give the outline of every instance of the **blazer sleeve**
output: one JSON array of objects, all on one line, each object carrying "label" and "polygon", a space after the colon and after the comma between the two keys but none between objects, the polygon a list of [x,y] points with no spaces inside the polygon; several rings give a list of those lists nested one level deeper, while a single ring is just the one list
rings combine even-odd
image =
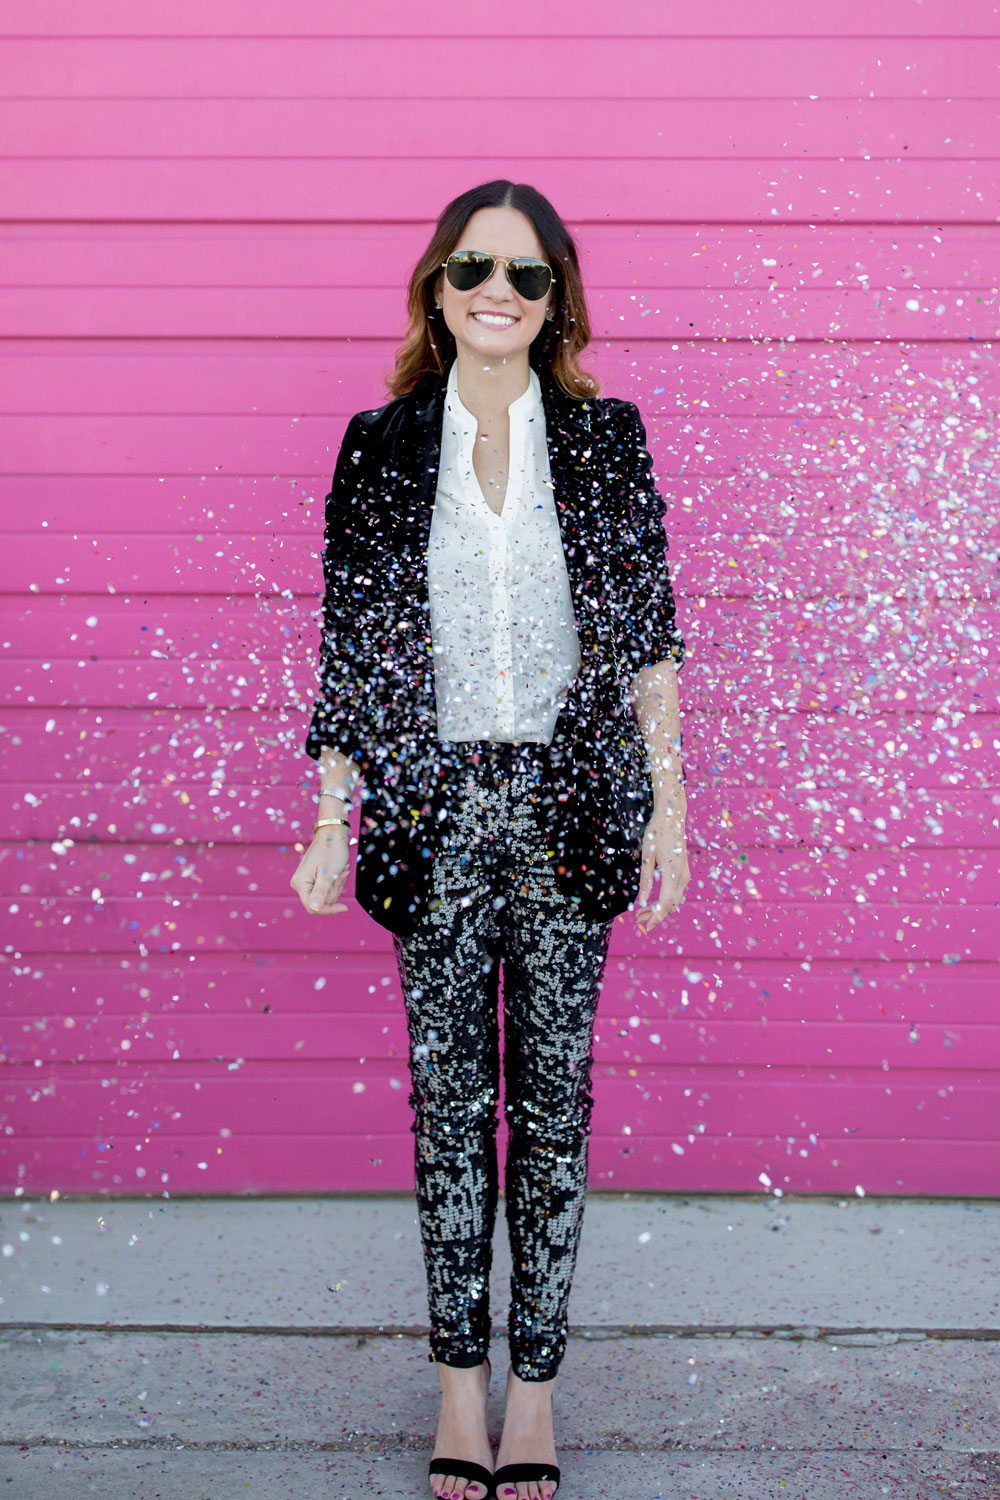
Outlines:
[{"label": "blazer sleeve", "polygon": [[619,440],[620,483],[623,523],[627,532],[622,550],[621,597],[618,611],[620,640],[633,674],[665,660],[673,660],[678,671],[683,666],[686,654],[685,644],[677,624],[675,602],[666,555],[669,546],[664,524],[666,505],[656,486],[642,418],[634,403],[625,402]]},{"label": "blazer sleeve", "polygon": [[328,746],[355,760],[364,759],[366,744],[359,711],[363,703],[367,676],[365,643],[364,572],[354,539],[357,499],[364,486],[367,431],[358,414],[351,418],[341,444],[329,493],[325,497],[325,528],[322,561],[324,588],[319,656],[319,685],[305,742],[306,752],[316,760]]}]

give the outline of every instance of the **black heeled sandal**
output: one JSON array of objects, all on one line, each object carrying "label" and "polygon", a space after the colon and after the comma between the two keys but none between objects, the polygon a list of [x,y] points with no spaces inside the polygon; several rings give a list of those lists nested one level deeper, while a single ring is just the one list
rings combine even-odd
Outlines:
[{"label": "black heeled sandal", "polygon": [[[494,1477],[492,1472],[474,1461],[461,1459],[437,1458],[430,1461],[428,1477],[453,1475],[467,1483],[477,1483],[485,1488],[487,1494],[481,1500],[490,1500],[494,1493],[493,1488]],[[488,1388],[492,1377],[492,1367],[488,1355],[484,1359],[489,1371]]]},{"label": "black heeled sandal", "polygon": [[494,1495],[500,1500],[499,1491],[502,1486],[507,1485],[515,1486],[519,1483],[539,1482],[545,1480],[553,1480],[556,1486],[552,1496],[557,1492],[561,1476],[559,1467],[553,1464],[524,1462],[503,1465],[495,1471],[492,1477]]}]

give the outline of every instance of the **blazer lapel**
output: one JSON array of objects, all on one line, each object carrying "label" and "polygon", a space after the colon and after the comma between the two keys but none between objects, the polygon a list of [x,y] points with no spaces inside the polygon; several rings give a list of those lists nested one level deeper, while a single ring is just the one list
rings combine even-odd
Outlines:
[{"label": "blazer lapel", "polygon": [[410,426],[406,436],[409,452],[402,456],[410,497],[408,524],[409,539],[417,558],[425,559],[428,548],[431,519],[437,486],[441,451],[441,437],[446,390],[446,378],[424,379],[413,393],[414,405]]},{"label": "blazer lapel", "polygon": [[600,488],[594,480],[600,464],[599,437],[592,422],[594,405],[576,400],[563,393],[549,374],[541,376],[551,477],[581,650],[585,662],[595,645],[600,600],[599,547],[596,507],[600,504]]}]

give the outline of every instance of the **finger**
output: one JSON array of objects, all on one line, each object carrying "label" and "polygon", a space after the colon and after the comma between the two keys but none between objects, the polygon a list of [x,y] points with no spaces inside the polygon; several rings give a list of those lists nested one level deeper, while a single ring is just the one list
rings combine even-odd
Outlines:
[{"label": "finger", "polygon": [[349,866],[345,866],[341,871],[331,876],[326,899],[324,903],[324,910],[333,909],[333,903],[341,901],[350,871]]},{"label": "finger", "polygon": [[349,908],[340,900],[346,880],[346,875],[339,877],[330,885],[320,908],[320,914],[324,915],[338,911],[345,911]]},{"label": "finger", "polygon": [[660,883],[660,887],[656,897],[657,902],[663,899],[663,882],[662,878],[663,872],[658,868],[654,856],[651,860],[645,884],[645,909],[651,909],[650,904],[653,900],[653,892],[658,879]]},{"label": "finger", "polygon": [[657,900],[640,914],[645,920],[642,930],[646,932],[656,925],[666,916],[676,911],[681,904],[682,890],[679,888],[675,872],[669,869],[659,869],[660,888]]},{"label": "finger", "polygon": [[324,910],[329,902],[335,899],[335,883],[320,875],[308,894],[307,905],[309,912],[319,913]]},{"label": "finger", "polygon": [[643,909],[639,914],[637,922],[640,933],[645,934],[655,927],[662,918],[663,913],[659,909],[658,902]]},{"label": "finger", "polygon": [[345,911],[349,909],[345,903],[338,901],[339,892],[331,888],[319,903],[314,905],[311,899],[307,905],[307,909],[310,915],[327,915],[334,912]]},{"label": "finger", "polygon": [[645,935],[660,923],[664,917],[670,914],[671,908],[660,901],[646,908],[640,914],[640,931]]},{"label": "finger", "polygon": [[322,907],[326,900],[333,882],[330,875],[321,867],[316,873],[311,884],[306,886],[302,893],[304,903],[309,911],[319,911]]},{"label": "finger", "polygon": [[292,888],[298,896],[302,905],[307,911],[311,909],[309,904],[310,896],[315,884],[308,877],[297,874],[290,882]]},{"label": "finger", "polygon": [[659,911],[663,916],[671,915],[679,911],[684,899],[684,887],[674,882],[669,883],[665,875],[662,880],[658,899],[654,908],[649,909]]}]

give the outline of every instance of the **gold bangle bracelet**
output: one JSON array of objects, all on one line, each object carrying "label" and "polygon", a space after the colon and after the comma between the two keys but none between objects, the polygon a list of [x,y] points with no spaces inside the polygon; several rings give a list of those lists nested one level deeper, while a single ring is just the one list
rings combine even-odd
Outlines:
[{"label": "gold bangle bracelet", "polygon": [[349,826],[349,820],[345,818],[339,818],[335,817],[333,818],[321,819],[316,822],[313,829],[313,835],[323,827],[337,825]]}]

